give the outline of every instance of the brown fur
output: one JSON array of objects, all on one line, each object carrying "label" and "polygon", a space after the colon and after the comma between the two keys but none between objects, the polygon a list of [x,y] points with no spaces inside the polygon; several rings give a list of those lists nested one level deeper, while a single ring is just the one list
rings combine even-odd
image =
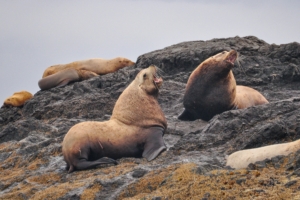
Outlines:
[{"label": "brown fur", "polygon": [[67,64],[63,64],[55,65],[49,67],[45,70],[43,74],[43,78],[56,73],[63,70],[68,69],[86,70],[89,71],[93,72],[99,75],[103,75],[105,74],[114,72],[118,70],[127,66],[131,66],[135,64],[135,63],[130,60],[126,58],[120,57],[115,57],[117,58],[109,59],[105,59],[99,58],[84,60],[72,62]]},{"label": "brown fur", "polygon": [[233,50],[229,52],[225,51],[207,59],[203,62],[193,71],[188,80],[184,96],[183,102],[185,109],[183,113],[178,118],[182,120],[193,120],[197,119],[210,120],[215,115],[231,109],[239,109],[262,104],[269,102],[259,92],[251,88],[244,86],[236,86],[236,82],[231,69],[234,67],[234,63],[237,58],[237,52]]},{"label": "brown fur", "polygon": [[25,102],[33,97],[33,96],[30,92],[26,91],[19,91],[21,92],[16,92],[11,96],[7,98],[4,102],[3,106],[12,106],[16,107],[23,106]]},{"label": "brown fur", "polygon": [[158,89],[162,83],[162,78],[155,78],[156,70],[155,66],[152,66],[139,72],[135,79],[122,93],[116,103],[110,120],[103,122],[83,122],[76,125],[71,128],[66,135],[63,141],[62,148],[64,158],[67,164],[67,169],[71,172],[76,169],[78,170],[91,168],[101,164],[110,163],[116,163],[113,159],[124,157],[145,157],[149,161],[155,158],[162,151],[166,148],[162,137],[167,126],[165,117],[157,101]]},{"label": "brown fur", "polygon": [[41,90],[45,90],[50,89],[54,87],[63,86],[68,84],[68,83],[77,81],[86,80],[93,77],[98,76],[96,73],[89,71],[85,70],[81,70],[75,69],[69,68],[71,69],[65,69],[54,74],[48,76],[39,80],[38,84]]}]

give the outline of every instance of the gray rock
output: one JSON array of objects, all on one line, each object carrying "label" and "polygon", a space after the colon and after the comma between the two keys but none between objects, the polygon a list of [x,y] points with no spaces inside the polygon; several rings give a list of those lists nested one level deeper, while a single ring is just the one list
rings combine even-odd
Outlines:
[{"label": "gray rock", "polygon": [[[135,66],[122,69],[117,72],[70,84],[66,86],[38,92],[23,107],[17,108],[8,108],[4,107],[0,109],[0,146],[0,168],[13,170],[17,166],[23,166],[25,171],[14,183],[0,183],[0,197],[10,193],[12,188],[28,178],[51,172],[57,172],[61,178],[56,183],[78,183],[85,177],[79,175],[85,172],[76,172],[69,174],[61,170],[62,155],[61,150],[61,143],[68,130],[75,124],[86,120],[101,121],[109,119],[116,101],[121,93],[141,69],[153,64],[157,65],[163,72],[164,83],[159,96],[159,102],[166,116],[168,123],[168,129],[166,133],[166,140],[169,149],[152,162],[146,162],[136,157],[138,168],[147,169],[147,173],[133,169],[119,175],[111,180],[102,180],[86,183],[86,185],[101,185],[102,189],[95,194],[95,199],[108,199],[118,196],[123,191],[127,191],[127,186],[147,176],[151,171],[161,169],[172,164],[190,162],[197,163],[196,173],[203,174],[217,168],[223,168],[225,163],[224,156],[236,151],[285,142],[293,141],[300,138],[300,44],[295,42],[281,45],[269,44],[253,36],[186,42],[177,44],[139,56]],[[191,72],[205,59],[221,51],[235,48],[239,53],[239,60],[243,68],[236,65],[233,70],[234,75],[238,84],[250,86],[261,92],[270,102],[269,104],[247,108],[242,110],[232,110],[217,115],[208,122],[200,120],[189,122],[180,121],[176,118],[183,110],[183,95],[186,83]],[[288,156],[289,162],[287,170],[295,170],[300,168],[300,152]],[[270,164],[279,167],[283,158],[277,158],[251,165],[254,170]],[[72,190],[59,198],[63,199],[79,198],[82,190]],[[33,193],[20,193],[20,198],[32,198]],[[27,170],[37,158],[40,162],[31,170]],[[44,190],[52,185],[37,186],[36,191]]]}]

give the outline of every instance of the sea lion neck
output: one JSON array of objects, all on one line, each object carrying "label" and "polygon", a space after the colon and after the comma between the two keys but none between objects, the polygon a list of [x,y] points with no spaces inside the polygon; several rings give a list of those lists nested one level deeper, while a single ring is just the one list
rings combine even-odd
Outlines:
[{"label": "sea lion neck", "polygon": [[147,94],[141,89],[140,89],[138,84],[135,79],[123,92],[120,96],[115,105],[111,118],[113,120],[117,120],[125,124],[129,125],[134,125],[146,128],[146,127],[159,126],[166,128],[167,126],[166,120],[164,115],[157,101],[156,96],[151,95]]}]

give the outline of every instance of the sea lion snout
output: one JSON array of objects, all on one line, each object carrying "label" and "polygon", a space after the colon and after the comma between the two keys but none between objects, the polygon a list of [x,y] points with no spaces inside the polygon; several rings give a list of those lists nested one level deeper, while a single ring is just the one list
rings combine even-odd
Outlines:
[{"label": "sea lion snout", "polygon": [[236,60],[238,56],[237,51],[233,50],[231,50],[228,54],[225,60],[227,62],[232,63],[230,64],[234,65],[234,63]]},{"label": "sea lion snout", "polygon": [[153,65],[149,66],[153,69],[151,70],[154,70],[153,75],[153,81],[155,85],[155,87],[156,85],[158,90],[162,85],[163,81],[163,80],[158,73],[159,69],[157,66]]}]

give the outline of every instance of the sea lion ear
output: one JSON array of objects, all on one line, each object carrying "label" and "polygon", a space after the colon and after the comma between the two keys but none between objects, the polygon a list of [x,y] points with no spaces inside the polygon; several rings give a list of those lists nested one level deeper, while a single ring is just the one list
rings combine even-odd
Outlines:
[{"label": "sea lion ear", "polygon": [[143,157],[150,161],[156,158],[162,151],[166,150],[166,146],[165,146],[163,138],[164,130],[162,127],[151,127],[146,130],[147,132],[147,137],[142,156]]}]

